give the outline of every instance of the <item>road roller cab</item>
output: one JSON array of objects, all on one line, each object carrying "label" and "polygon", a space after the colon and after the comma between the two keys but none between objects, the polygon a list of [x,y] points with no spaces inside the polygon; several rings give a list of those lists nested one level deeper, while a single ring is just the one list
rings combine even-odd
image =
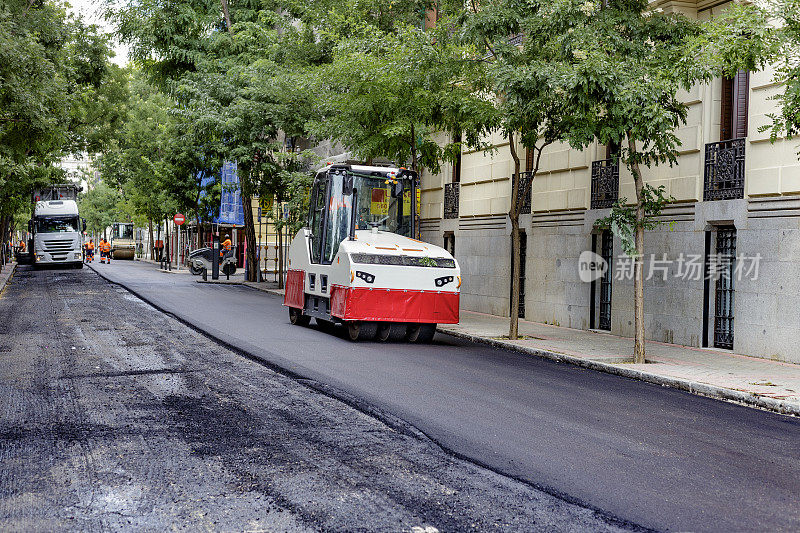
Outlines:
[{"label": "road roller cab", "polygon": [[307,227],[300,230],[290,246],[284,305],[288,306],[291,323],[307,325],[312,317],[323,327],[343,324],[352,340],[364,339],[430,341],[438,323],[458,323],[459,317],[460,268],[454,258],[445,249],[415,239],[418,229],[419,192],[416,173],[405,169],[354,165],[331,165],[317,172],[312,189]]},{"label": "road roller cab", "polygon": [[135,251],[134,227],[133,223],[122,223],[116,222],[112,224],[111,238],[112,256],[115,259],[123,259],[130,260],[134,259]]}]

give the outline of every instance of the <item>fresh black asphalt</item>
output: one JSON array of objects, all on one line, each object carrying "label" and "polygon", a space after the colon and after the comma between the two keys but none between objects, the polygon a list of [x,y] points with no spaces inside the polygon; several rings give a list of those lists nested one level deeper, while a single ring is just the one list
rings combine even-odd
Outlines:
[{"label": "fresh black asphalt", "polygon": [[442,531],[616,531],[637,528],[457,458],[410,430],[400,432],[330,396],[227,349],[89,271],[34,271],[22,267],[0,298],[0,531],[403,531],[423,533]]},{"label": "fresh black asphalt", "polygon": [[280,298],[242,286],[200,284],[188,276],[160,272],[149,264],[118,262],[100,271],[107,277],[224,342],[296,374],[324,384],[404,420],[456,454],[632,523],[655,529],[683,531],[709,531],[800,530],[800,420],[692,395],[684,392],[437,335],[432,345],[357,343],[314,329],[290,325]]}]

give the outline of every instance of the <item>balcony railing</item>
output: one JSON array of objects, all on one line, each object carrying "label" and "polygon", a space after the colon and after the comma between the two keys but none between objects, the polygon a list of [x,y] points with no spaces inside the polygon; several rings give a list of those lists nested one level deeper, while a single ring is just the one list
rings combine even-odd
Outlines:
[{"label": "balcony railing", "polygon": [[522,33],[519,33],[509,36],[508,40],[509,44],[516,46],[518,46],[522,44],[523,39],[523,35]]},{"label": "balcony railing", "polygon": [[607,208],[612,207],[619,197],[619,169],[618,160],[611,159],[592,161],[591,190],[591,202],[590,207],[593,209]]},{"label": "balcony railing", "polygon": [[521,171],[518,182],[518,193],[522,198],[522,202],[520,210],[520,214],[530,214],[532,201],[531,194],[531,172],[527,171],[522,173]]},{"label": "balcony railing", "polygon": [[745,138],[740,138],[714,143],[706,144],[705,153],[704,192],[704,201],[736,199],[742,199],[744,195],[745,163]]},{"label": "balcony railing", "polygon": [[459,216],[459,200],[460,184],[456,182],[444,184],[444,219],[457,219]]}]

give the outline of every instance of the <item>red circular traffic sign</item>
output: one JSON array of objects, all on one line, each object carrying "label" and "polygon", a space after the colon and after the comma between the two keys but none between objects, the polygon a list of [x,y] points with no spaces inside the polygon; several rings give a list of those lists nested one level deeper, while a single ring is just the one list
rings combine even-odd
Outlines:
[{"label": "red circular traffic sign", "polygon": [[179,214],[174,215],[173,219],[175,223],[179,226],[182,225],[185,221],[185,217],[183,214],[177,213]]}]

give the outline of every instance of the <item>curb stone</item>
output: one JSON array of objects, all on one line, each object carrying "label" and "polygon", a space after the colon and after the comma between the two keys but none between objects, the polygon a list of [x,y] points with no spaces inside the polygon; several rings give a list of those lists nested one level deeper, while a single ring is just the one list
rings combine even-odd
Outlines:
[{"label": "curb stone", "polygon": [[800,405],[794,403],[718,386],[686,379],[664,376],[636,369],[623,367],[612,364],[541,349],[522,346],[509,342],[465,333],[438,326],[438,332],[474,342],[523,353],[611,374],[673,388],[709,398],[731,402],[750,407],[754,407],[784,415],[800,417]]}]

